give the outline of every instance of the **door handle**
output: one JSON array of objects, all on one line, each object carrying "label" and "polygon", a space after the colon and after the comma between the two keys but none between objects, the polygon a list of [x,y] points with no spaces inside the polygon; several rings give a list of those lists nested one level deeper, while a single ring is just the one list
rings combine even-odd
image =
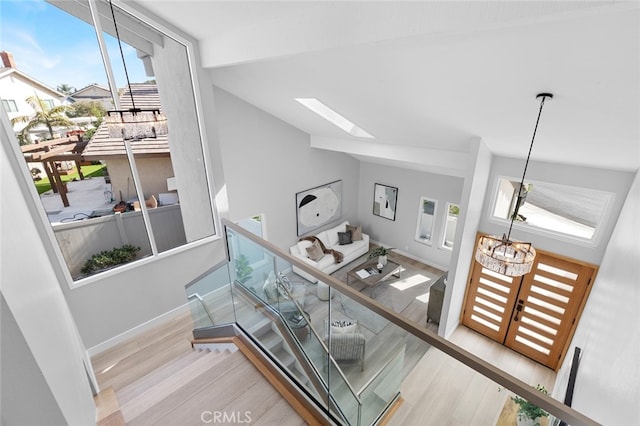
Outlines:
[{"label": "door handle", "polygon": [[519,315],[521,311],[522,313],[524,301],[520,299],[516,307],[516,314],[514,318],[515,323],[516,322],[519,320]]}]

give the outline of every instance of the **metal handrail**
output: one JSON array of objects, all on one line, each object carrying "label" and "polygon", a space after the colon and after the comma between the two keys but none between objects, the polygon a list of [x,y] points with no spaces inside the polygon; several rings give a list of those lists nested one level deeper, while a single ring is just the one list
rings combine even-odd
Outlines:
[{"label": "metal handrail", "polygon": [[214,321],[212,313],[209,310],[203,298],[196,292],[197,293],[191,293],[193,294],[187,296],[188,300],[191,300],[195,298],[200,302],[204,309],[211,322],[212,325],[215,325],[215,321]]},{"label": "metal handrail", "polygon": [[413,335],[502,386],[508,389],[553,415],[573,425],[600,425],[585,415],[545,394],[538,391],[525,382],[511,375],[420,325],[407,320],[374,299],[369,298],[333,277],[317,269],[273,244],[240,227],[223,217],[222,222],[223,226],[230,229],[273,253],[335,289],[375,313],[385,318],[405,331]]},{"label": "metal handrail", "polygon": [[[328,348],[311,323],[310,318],[305,316],[305,319],[311,331],[314,335],[327,355],[329,360],[332,362],[335,368],[339,373],[343,380],[354,397],[360,406],[362,405],[362,402],[355,390],[347,379],[343,372],[339,367],[337,363],[331,354]],[[304,316],[304,311],[292,295],[287,287],[283,285],[282,287],[285,291],[289,297],[290,301],[292,301],[300,313]],[[282,272],[278,272],[279,279],[285,278],[283,279],[289,280]]]}]

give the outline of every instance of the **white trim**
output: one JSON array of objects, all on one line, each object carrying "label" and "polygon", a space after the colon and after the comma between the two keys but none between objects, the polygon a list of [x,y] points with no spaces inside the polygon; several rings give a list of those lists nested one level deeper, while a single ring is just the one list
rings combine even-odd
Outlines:
[{"label": "white trim", "polygon": [[129,339],[139,335],[165,322],[172,317],[182,312],[180,311],[189,309],[189,303],[186,303],[173,309],[128,330],[96,345],[86,350],[91,357],[101,353]]},{"label": "white trim", "polygon": [[[445,271],[449,270],[449,266],[436,263],[430,260],[425,259],[417,256],[411,253],[395,248],[394,251],[402,255],[411,259],[425,264],[432,267]],[[381,246],[385,245],[380,242],[370,239],[370,243]]]}]

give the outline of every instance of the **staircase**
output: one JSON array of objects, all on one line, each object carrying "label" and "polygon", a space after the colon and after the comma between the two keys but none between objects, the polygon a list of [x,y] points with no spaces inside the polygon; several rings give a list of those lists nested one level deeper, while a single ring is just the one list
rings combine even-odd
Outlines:
[{"label": "staircase", "polygon": [[197,425],[214,422],[214,417],[218,416],[218,422],[231,423],[257,423],[268,424],[279,423],[295,425],[306,424],[302,419],[247,359],[240,351],[205,349],[188,352],[146,375],[116,392],[122,416],[127,425]]}]

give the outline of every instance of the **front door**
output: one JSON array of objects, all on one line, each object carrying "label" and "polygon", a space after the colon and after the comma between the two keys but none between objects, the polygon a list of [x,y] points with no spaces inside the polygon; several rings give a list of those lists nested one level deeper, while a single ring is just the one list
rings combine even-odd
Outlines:
[{"label": "front door", "polygon": [[531,272],[522,277],[509,277],[487,270],[474,260],[463,311],[462,324],[510,348],[555,370],[559,365],[565,353],[590,289],[590,285],[597,270],[596,266],[538,250],[536,258]]}]

